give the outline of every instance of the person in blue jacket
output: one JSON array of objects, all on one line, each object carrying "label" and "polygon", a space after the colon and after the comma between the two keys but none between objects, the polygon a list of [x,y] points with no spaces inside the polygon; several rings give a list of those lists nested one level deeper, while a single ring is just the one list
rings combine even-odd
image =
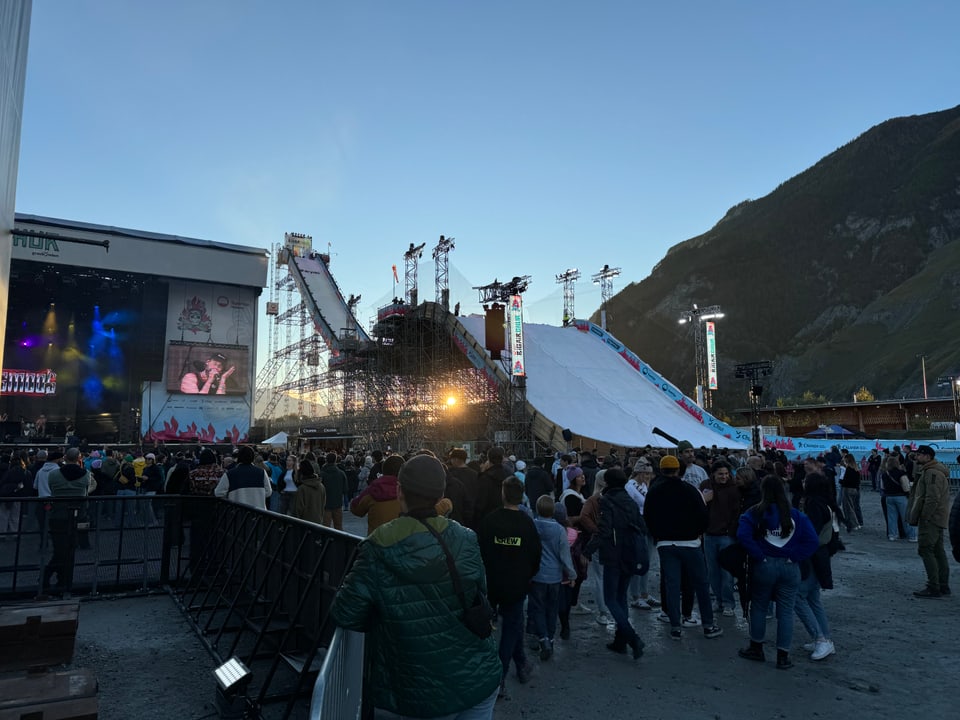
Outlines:
[{"label": "person in blue jacket", "polygon": [[788,669],[793,666],[788,656],[792,640],[795,602],[801,578],[800,563],[812,556],[819,546],[819,538],[809,518],[797,509],[792,508],[779,477],[772,473],[764,478],[761,485],[761,501],[742,514],[739,521],[737,537],[751,559],[752,568],[750,618],[750,646],[739,651],[740,657],[761,662],[765,660],[763,646],[766,629],[766,617],[771,599],[776,600],[777,630],[777,669]]}]

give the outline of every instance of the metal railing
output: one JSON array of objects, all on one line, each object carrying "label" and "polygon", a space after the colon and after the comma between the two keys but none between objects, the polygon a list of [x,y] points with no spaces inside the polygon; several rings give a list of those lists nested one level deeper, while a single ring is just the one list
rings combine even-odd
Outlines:
[{"label": "metal railing", "polygon": [[322,665],[314,686],[309,715],[309,720],[360,720],[363,707],[362,698],[364,662],[364,634],[337,627],[326,651]]},{"label": "metal railing", "polygon": [[357,654],[363,658],[363,639],[339,637],[329,607],[354,558],[361,538],[304,521],[211,497],[157,496],[136,495],[77,498],[22,498],[4,509],[12,513],[18,532],[0,533],[0,600],[24,599],[68,593],[79,599],[169,591],[213,657],[221,663],[236,655],[254,674],[247,696],[251,717],[283,718],[306,713],[322,660],[333,674],[322,680],[326,688],[344,688],[359,703],[362,668],[353,676]]}]

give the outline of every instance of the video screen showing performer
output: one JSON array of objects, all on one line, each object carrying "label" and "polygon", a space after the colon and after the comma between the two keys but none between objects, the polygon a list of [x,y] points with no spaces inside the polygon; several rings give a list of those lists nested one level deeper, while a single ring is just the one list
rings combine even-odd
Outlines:
[{"label": "video screen showing performer", "polygon": [[169,392],[188,394],[223,395],[234,395],[246,393],[248,356],[248,349],[240,346],[232,349],[219,346],[214,347],[187,343],[170,343],[168,358],[167,388]]}]

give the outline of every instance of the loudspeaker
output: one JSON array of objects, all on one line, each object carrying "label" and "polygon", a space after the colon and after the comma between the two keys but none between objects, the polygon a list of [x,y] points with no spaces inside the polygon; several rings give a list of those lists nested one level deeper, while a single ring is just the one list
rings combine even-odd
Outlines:
[{"label": "loudspeaker", "polygon": [[500,360],[503,351],[505,347],[505,336],[504,325],[505,321],[504,310],[504,306],[495,303],[485,311],[485,348],[490,352],[492,360]]},{"label": "loudspeaker", "polygon": [[569,442],[573,440],[573,435],[570,429],[562,429],[562,436],[565,442]]},{"label": "loudspeaker", "polygon": [[166,341],[166,327],[169,284],[156,279],[152,279],[144,288],[141,303],[141,313],[136,346],[131,363],[133,377],[138,381],[162,381]]}]

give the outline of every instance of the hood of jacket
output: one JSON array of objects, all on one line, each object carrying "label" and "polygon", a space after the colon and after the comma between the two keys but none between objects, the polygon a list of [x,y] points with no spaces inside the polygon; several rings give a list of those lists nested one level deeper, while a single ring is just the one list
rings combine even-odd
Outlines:
[{"label": "hood of jacket", "polygon": [[921,466],[921,472],[926,472],[929,470],[934,470],[938,471],[948,478],[950,477],[949,471],[943,463],[935,459]]},{"label": "hood of jacket", "polygon": [[59,468],[62,476],[69,481],[75,481],[81,479],[87,474],[87,470],[82,466],[71,463],[67,463]]},{"label": "hood of jacket", "polygon": [[307,477],[302,477],[300,480],[300,487],[308,487],[314,489],[319,489],[322,485],[320,478],[316,476],[311,476]]},{"label": "hood of jacket", "polygon": [[371,482],[362,494],[369,496],[374,500],[378,502],[388,501],[397,499],[398,479],[396,475],[382,475]]}]

